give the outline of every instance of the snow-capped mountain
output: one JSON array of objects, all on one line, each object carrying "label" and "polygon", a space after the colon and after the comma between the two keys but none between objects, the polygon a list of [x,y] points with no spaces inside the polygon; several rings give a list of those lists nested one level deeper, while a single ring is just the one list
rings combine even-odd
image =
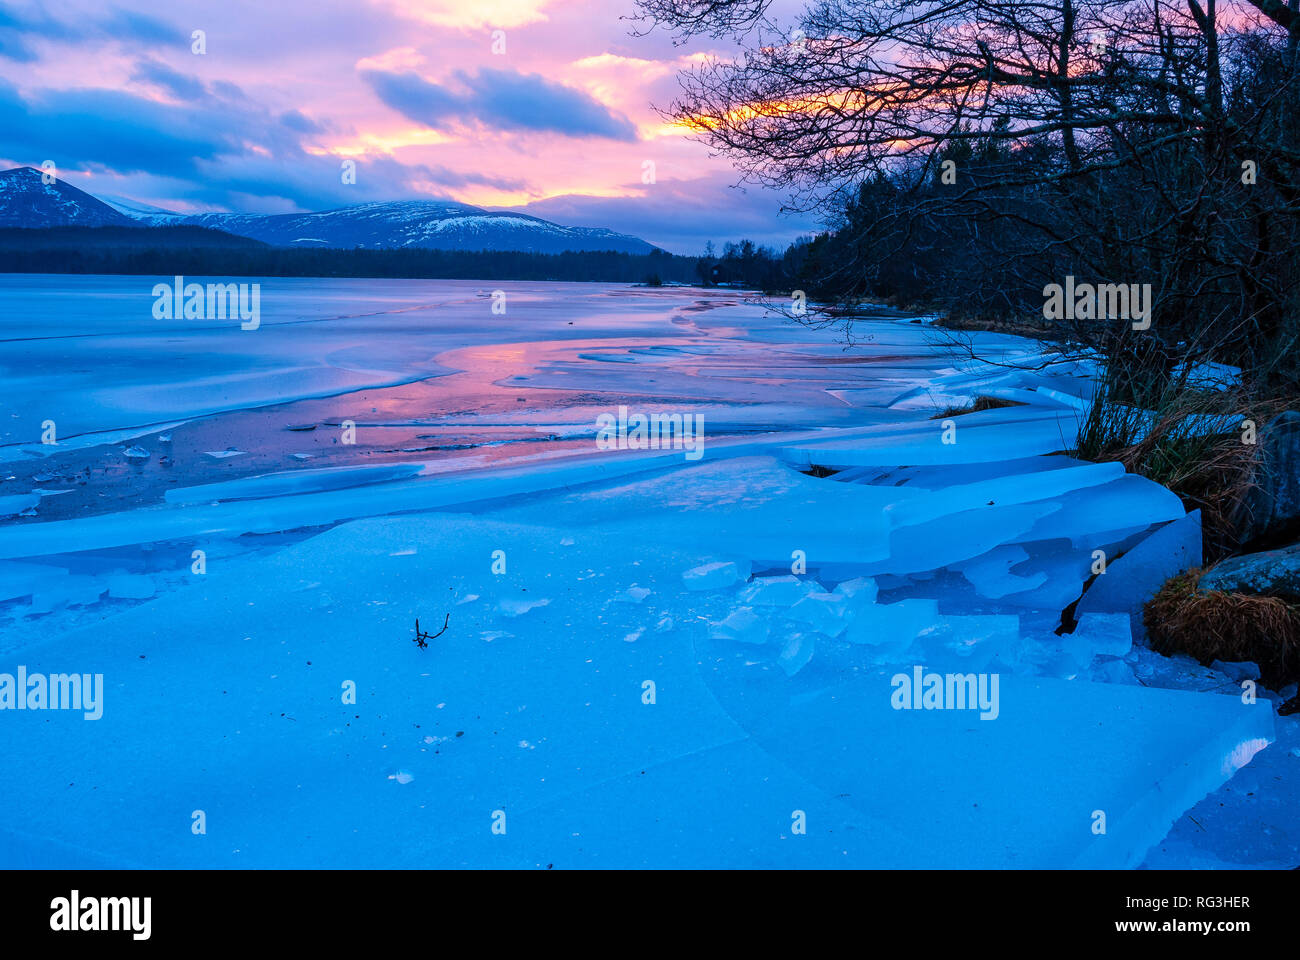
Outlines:
[{"label": "snow-capped mountain", "polygon": [[268,215],[217,213],[184,215],[117,195],[98,199],[62,181],[44,185],[39,169],[23,167],[0,172],[0,227],[198,225],[279,246],[382,249],[411,248],[559,253],[565,251],[614,251],[645,255],[656,248],[636,237],[599,228],[565,226],[521,213],[489,211],[472,205],[434,199],[366,203],[317,213]]},{"label": "snow-capped mountain", "polygon": [[19,167],[0,172],[0,227],[40,228],[62,226],[134,226],[138,222],[85,192],[60,180],[44,183],[41,170],[31,167]]},{"label": "snow-capped mountain", "polygon": [[655,248],[638,238],[604,229],[565,226],[524,214],[489,211],[475,206],[443,200],[409,200],[366,203],[318,213],[273,215],[205,214],[187,217],[182,222],[206,226],[249,237],[278,246],[307,246],[341,248],[410,248],[513,251],[548,253],[606,250],[643,254]]},{"label": "snow-capped mountain", "polygon": [[184,215],[171,210],[128,198],[107,194],[99,194],[98,199],[120,213],[136,221],[142,222],[148,225],[173,224],[180,220],[184,219]]}]

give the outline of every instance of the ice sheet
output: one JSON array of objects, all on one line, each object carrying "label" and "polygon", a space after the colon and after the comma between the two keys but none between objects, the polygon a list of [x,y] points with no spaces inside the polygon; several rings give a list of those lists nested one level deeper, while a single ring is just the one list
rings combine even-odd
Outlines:
[{"label": "ice sheet", "polygon": [[[706,653],[730,640],[709,640],[698,614],[722,616],[729,599],[687,592],[679,576],[694,560],[672,548],[629,552],[618,535],[593,530],[568,533],[447,515],[350,523],[267,558],[232,565],[182,590],[23,653],[29,671],[103,672],[106,690],[101,720],[66,712],[14,711],[0,730],[0,772],[13,787],[0,817],[0,863],[181,866],[849,866],[1123,866],[1137,864],[1181,810],[1229,776],[1235,758],[1272,736],[1272,711],[1242,706],[1240,699],[1115,685],[1002,678],[996,721],[967,710],[896,711],[888,672],[830,685],[787,636],[770,673]],[[502,600],[549,600],[509,622],[530,624],[525,634],[493,627]],[[412,641],[414,619],[429,623],[450,612],[450,630],[421,651]],[[643,604],[609,604],[611,592],[635,582],[651,590]],[[620,639],[667,613],[684,626]],[[1108,835],[1094,838],[1088,826],[1096,808],[1108,812]],[[199,838],[189,830],[191,810],[205,811],[209,833]],[[491,553],[499,548],[509,561],[506,576],[492,574]],[[803,811],[808,835],[792,835],[794,812]],[[491,831],[497,810],[507,819],[504,837]],[[356,684],[356,704],[341,702],[349,680]]]}]

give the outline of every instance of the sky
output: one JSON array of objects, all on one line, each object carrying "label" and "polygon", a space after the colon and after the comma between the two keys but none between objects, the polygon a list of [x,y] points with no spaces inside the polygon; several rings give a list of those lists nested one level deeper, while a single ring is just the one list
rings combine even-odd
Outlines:
[{"label": "sky", "polygon": [[[724,41],[706,40],[677,45],[661,30],[636,37],[632,0],[179,0],[143,2],[92,0],[0,1],[0,166],[56,164],[60,178],[93,194],[133,200],[181,212],[286,213],[329,209],[372,200],[447,198],[496,210],[514,209],[569,225],[604,227],[640,237],[675,253],[698,254],[706,244],[747,238],[778,247],[818,227],[815,216],[781,216],[782,195],[754,187],[734,188],[739,178],[729,163],[658,114],[677,93],[677,72],[703,57],[734,55]],[[344,183],[343,161],[356,161],[355,183]]]}]

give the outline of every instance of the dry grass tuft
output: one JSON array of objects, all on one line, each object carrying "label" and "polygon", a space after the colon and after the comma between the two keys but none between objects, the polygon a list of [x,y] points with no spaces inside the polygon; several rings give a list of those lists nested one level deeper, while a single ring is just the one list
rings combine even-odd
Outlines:
[{"label": "dry grass tuft", "polygon": [[1195,569],[1170,579],[1145,607],[1143,619],[1153,649],[1163,654],[1186,653],[1204,664],[1216,660],[1228,662],[1251,660],[1260,666],[1262,683],[1275,689],[1300,678],[1300,606],[1278,597],[1198,590],[1202,570]]},{"label": "dry grass tuft", "polygon": [[947,330],[1001,333],[1050,342],[1059,339],[1059,330],[1040,317],[1025,317],[1016,313],[998,317],[981,317],[947,314],[941,314],[934,326]]},{"label": "dry grass tuft", "polygon": [[1236,552],[1241,542],[1246,496],[1252,486],[1259,446],[1243,443],[1239,425],[1249,417],[1262,424],[1274,413],[1273,404],[1249,400],[1240,392],[1206,392],[1174,387],[1149,400],[1149,408],[1116,400],[1107,385],[1100,389],[1081,427],[1076,456],[1095,462],[1121,462],[1128,472],[1139,474],[1168,488],[1180,497],[1188,510],[1201,509],[1204,549],[1207,560],[1217,560]]}]

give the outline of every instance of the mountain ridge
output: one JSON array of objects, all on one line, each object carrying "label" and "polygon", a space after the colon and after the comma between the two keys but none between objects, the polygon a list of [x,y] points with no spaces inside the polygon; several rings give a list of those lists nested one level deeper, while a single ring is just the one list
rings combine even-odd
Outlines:
[{"label": "mountain ridge", "polygon": [[193,225],[215,229],[275,246],[344,249],[407,249],[511,251],[537,253],[613,251],[644,255],[658,248],[639,238],[602,228],[565,226],[523,213],[492,211],[450,200],[432,199],[374,201],[310,213],[268,214],[207,213],[191,215],[179,214],[126,198],[113,197],[107,202],[62,181],[44,185],[40,171],[28,166],[0,172],[0,227]]},{"label": "mountain ridge", "polygon": [[131,226],[131,218],[82,190],[57,179],[46,184],[42,170],[31,167],[19,167],[0,172],[0,228],[35,228],[69,226]]}]

